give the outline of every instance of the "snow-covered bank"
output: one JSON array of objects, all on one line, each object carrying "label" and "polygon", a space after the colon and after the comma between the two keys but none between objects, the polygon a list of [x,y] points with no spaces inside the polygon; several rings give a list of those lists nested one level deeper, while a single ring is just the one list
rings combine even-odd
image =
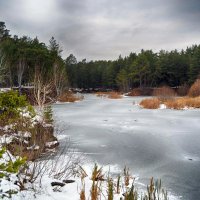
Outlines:
[{"label": "snow-covered bank", "polygon": [[[45,198],[47,200],[58,200],[62,199],[73,200],[79,200],[81,191],[84,186],[85,195],[86,199],[90,199],[91,195],[91,190],[93,182],[91,178],[92,177],[92,173],[94,166],[89,164],[83,165],[84,173],[86,173],[86,177],[84,179],[84,183],[81,177],[73,177],[75,182],[67,184],[62,187],[52,187],[51,184],[53,181],[58,182],[58,180],[50,178],[47,174],[42,177],[41,184],[38,180],[35,184],[39,185],[35,187],[35,191],[31,190],[22,191],[15,195],[14,195],[12,199],[17,200],[31,200],[36,199],[41,200]],[[143,196],[145,193],[146,187],[139,181],[138,177],[133,175],[130,178],[128,186],[125,186],[124,177],[122,176],[119,183],[120,193],[118,194],[115,189],[113,193],[113,200],[119,200],[123,195],[127,189],[127,188],[131,188],[133,182],[137,189],[138,195]],[[114,166],[105,166],[102,172],[105,178],[108,177],[112,177],[112,181],[114,182],[116,188],[117,178],[117,174],[124,174],[115,164]],[[103,200],[108,200],[108,181],[99,181],[99,185],[101,188],[99,195],[99,198]],[[169,193],[168,196],[170,200],[179,200],[181,197],[176,197]],[[160,193],[160,199],[164,199],[162,193]]]}]

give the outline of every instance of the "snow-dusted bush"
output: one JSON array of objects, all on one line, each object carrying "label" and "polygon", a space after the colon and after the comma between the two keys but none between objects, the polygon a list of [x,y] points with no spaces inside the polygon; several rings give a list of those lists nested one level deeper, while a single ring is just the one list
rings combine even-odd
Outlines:
[{"label": "snow-dusted bush", "polygon": [[18,180],[17,176],[21,168],[25,165],[27,159],[19,157],[14,157],[5,149],[7,148],[1,148],[0,153],[0,198],[4,198],[5,197],[11,198],[12,195],[17,193],[19,190],[19,188],[17,184]]}]

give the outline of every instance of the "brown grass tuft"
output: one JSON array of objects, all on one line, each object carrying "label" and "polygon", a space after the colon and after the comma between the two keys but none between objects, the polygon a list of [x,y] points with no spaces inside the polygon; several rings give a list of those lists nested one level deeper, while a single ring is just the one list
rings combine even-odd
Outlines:
[{"label": "brown grass tuft", "polygon": [[197,79],[194,84],[193,84],[189,90],[188,95],[188,96],[192,97],[196,97],[200,96],[200,79]]},{"label": "brown grass tuft", "polygon": [[98,181],[96,184],[95,181],[93,181],[92,186],[90,192],[91,196],[91,200],[98,200],[98,197],[100,193],[98,185]]},{"label": "brown grass tuft", "polygon": [[185,107],[183,103],[184,102],[178,101],[178,99],[170,99],[165,102],[163,103],[165,104],[167,108],[171,109],[175,109],[179,110],[184,108]]},{"label": "brown grass tuft", "polygon": [[97,92],[95,93],[97,97],[103,97],[101,98],[108,96],[106,94],[108,93],[105,92]]},{"label": "brown grass tuft", "polygon": [[200,108],[200,97],[192,98],[186,98],[188,97],[184,98],[181,100],[185,103],[185,107],[194,108]]},{"label": "brown grass tuft", "polygon": [[168,100],[165,102],[163,103],[165,104],[167,108],[181,110],[179,109],[190,108],[200,108],[200,97],[193,98],[187,97],[181,97],[183,98],[178,98],[170,100]]},{"label": "brown grass tuft", "polygon": [[86,200],[85,189],[85,184],[82,179],[82,188],[80,194],[80,200]]},{"label": "brown grass tuft", "polygon": [[109,92],[108,94],[108,98],[113,99],[118,99],[122,98],[122,97],[121,93],[117,92]]},{"label": "brown grass tuft", "polygon": [[69,91],[61,95],[58,99],[58,101],[63,102],[74,102],[78,101],[83,100],[84,97],[82,96],[78,96],[73,93]]},{"label": "brown grass tuft", "polygon": [[145,99],[140,102],[140,106],[144,107],[142,108],[151,109],[158,109],[160,106],[160,100],[157,98],[151,98],[149,99]]},{"label": "brown grass tuft", "polygon": [[122,94],[118,92],[113,91],[111,92],[97,92],[96,95],[97,96],[102,98],[105,97],[112,99],[118,99],[122,98]]}]

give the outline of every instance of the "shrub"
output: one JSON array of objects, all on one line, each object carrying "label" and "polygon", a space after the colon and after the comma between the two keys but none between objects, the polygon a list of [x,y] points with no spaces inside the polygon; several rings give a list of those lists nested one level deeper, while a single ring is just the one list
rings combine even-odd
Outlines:
[{"label": "shrub", "polygon": [[176,92],[171,88],[167,86],[164,86],[160,88],[156,88],[153,92],[153,96],[154,96],[158,97],[161,101],[165,101],[169,99],[171,99],[177,96]]},{"label": "shrub", "polygon": [[97,92],[95,93],[97,97],[106,97],[106,92]]},{"label": "shrub", "polygon": [[142,96],[142,93],[140,88],[136,88],[134,89],[128,93],[128,96]]},{"label": "shrub", "polygon": [[58,101],[63,102],[73,102],[81,100],[85,97],[81,96],[78,96],[69,91],[67,92],[66,92],[59,97],[58,100]]},{"label": "shrub", "polygon": [[178,109],[176,110],[183,109],[185,107],[183,103],[183,102],[177,100],[179,99],[169,99],[171,100],[167,100],[165,103],[166,107],[170,109]]},{"label": "shrub", "polygon": [[186,97],[182,97],[184,98],[179,98],[172,100],[167,100],[165,103],[166,107],[172,109],[177,109],[192,108],[200,108],[200,97],[192,98]]},{"label": "shrub", "polygon": [[182,85],[176,89],[178,90],[176,91],[178,96],[186,96],[187,95],[189,90],[189,86],[186,84]]},{"label": "shrub", "polygon": [[18,92],[12,90],[7,92],[1,93],[0,94],[0,110],[5,111],[9,113],[15,113],[15,114],[17,113],[17,109],[20,108],[26,107],[28,104],[28,102],[26,100],[26,96],[22,95],[20,96],[18,93]]},{"label": "shrub", "polygon": [[121,93],[113,91],[111,92],[97,92],[96,95],[98,97],[106,97],[112,99],[118,99],[122,98],[122,97]]},{"label": "shrub", "polygon": [[183,97],[182,101],[185,102],[185,107],[200,108],[200,97],[195,97],[197,98],[186,98],[184,99]]},{"label": "shrub", "polygon": [[153,89],[151,88],[135,88],[129,92],[127,96],[152,96]]},{"label": "shrub", "polygon": [[145,99],[140,102],[140,106],[144,107],[142,108],[151,109],[158,109],[160,106],[160,100],[157,98],[152,98],[150,99]]},{"label": "shrub", "polygon": [[108,98],[113,99],[118,99],[122,98],[122,97],[121,93],[117,92],[109,92],[108,94]]},{"label": "shrub", "polygon": [[[9,152],[8,153],[5,147],[0,150],[0,199],[1,199],[5,198],[3,197],[12,198],[12,195],[17,193],[18,191],[19,190],[15,188],[17,187],[12,187],[16,184],[17,185],[16,179],[14,184],[13,177],[15,175],[11,176],[11,174],[16,174],[16,178],[18,178],[18,175],[21,169],[25,166],[26,162],[26,158],[20,158],[22,157],[12,158],[12,160]],[[9,186],[5,187],[1,187],[1,184],[8,184]]]},{"label": "shrub", "polygon": [[48,123],[52,124],[53,122],[53,115],[51,106],[46,106],[44,109],[44,119],[46,123]]},{"label": "shrub", "polygon": [[200,79],[197,79],[194,84],[193,84],[189,90],[188,95],[188,96],[192,97],[196,97],[200,96]]},{"label": "shrub", "polygon": [[[7,174],[10,173],[17,173],[21,167],[22,166],[24,165],[26,160],[25,158],[20,158],[20,157],[18,158],[14,161],[13,161],[10,159],[7,163],[5,160],[5,163],[1,163],[0,166],[0,178],[2,178],[9,175]],[[0,158],[1,160],[6,153],[6,148],[2,148],[0,151]]]}]

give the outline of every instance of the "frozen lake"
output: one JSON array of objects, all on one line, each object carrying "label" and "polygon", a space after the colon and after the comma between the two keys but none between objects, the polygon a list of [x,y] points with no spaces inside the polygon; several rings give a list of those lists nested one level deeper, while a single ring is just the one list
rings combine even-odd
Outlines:
[{"label": "frozen lake", "polygon": [[[85,99],[79,103],[59,104],[54,105],[54,109],[55,121],[59,126],[67,128],[63,134],[70,136],[72,143],[77,147],[80,152],[84,152],[92,161],[96,161],[103,165],[116,165],[123,170],[125,165],[129,167],[131,172],[138,175],[140,182],[146,184],[152,176],[155,178],[161,178],[166,188],[173,194],[184,200],[195,200],[200,199],[200,110],[190,110],[178,111],[166,109],[160,110],[152,110],[142,109],[132,103],[137,102],[142,98],[131,97],[115,100],[99,98],[93,95],[85,95]],[[64,142],[64,136],[60,143]]]}]

